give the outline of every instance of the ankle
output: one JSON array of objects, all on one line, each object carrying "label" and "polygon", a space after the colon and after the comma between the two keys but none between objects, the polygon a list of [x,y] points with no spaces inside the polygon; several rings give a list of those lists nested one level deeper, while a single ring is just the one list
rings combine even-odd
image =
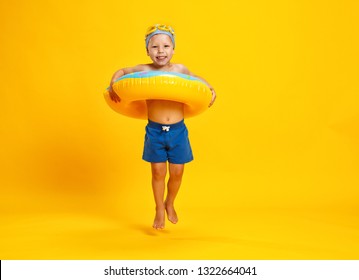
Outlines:
[{"label": "ankle", "polygon": [[169,201],[171,202],[166,201],[164,205],[165,205],[165,208],[172,207],[170,208],[174,208],[174,202],[172,201],[173,202]]},{"label": "ankle", "polygon": [[165,210],[165,204],[161,204],[163,205],[156,205],[155,210],[157,211],[161,211]]}]

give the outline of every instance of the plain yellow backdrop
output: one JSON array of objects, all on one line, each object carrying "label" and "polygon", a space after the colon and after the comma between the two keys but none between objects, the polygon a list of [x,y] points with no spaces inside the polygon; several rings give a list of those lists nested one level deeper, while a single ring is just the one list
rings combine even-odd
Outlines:
[{"label": "plain yellow backdrop", "polygon": [[[0,2],[0,185],[1,189],[0,216],[0,259],[357,259],[359,255],[359,75],[358,2],[353,0],[335,1],[283,1],[197,1],[158,2],[154,1],[28,1],[21,0]],[[149,164],[141,160],[145,122],[118,115],[107,106],[102,95],[113,73],[119,68],[150,62],[145,52],[144,33],[147,27],[156,23],[171,24],[176,32],[176,52],[172,62],[183,63],[193,72],[207,79],[217,91],[218,99],[211,109],[197,117],[186,120],[196,161],[187,165],[177,205],[180,222],[175,226],[168,223],[166,231],[158,232],[151,229],[154,212]]]}]

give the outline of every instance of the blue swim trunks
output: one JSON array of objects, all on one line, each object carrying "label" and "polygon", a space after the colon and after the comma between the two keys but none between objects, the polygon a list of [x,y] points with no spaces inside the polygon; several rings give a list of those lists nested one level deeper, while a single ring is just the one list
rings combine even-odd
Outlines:
[{"label": "blue swim trunks", "polygon": [[167,161],[174,164],[182,164],[187,163],[193,160],[193,155],[188,136],[188,131],[186,125],[184,124],[184,120],[174,124],[166,125],[154,122],[149,120],[146,129],[145,141],[144,142],[143,160],[153,163],[165,162]]}]

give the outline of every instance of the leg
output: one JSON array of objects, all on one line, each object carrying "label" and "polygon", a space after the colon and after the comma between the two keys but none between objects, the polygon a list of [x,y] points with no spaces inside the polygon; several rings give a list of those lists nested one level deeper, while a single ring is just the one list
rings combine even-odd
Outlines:
[{"label": "leg", "polygon": [[161,163],[151,163],[152,177],[152,186],[156,207],[156,213],[154,221],[153,226],[156,229],[163,229],[165,224],[165,208],[164,201],[165,183],[165,179],[167,171],[167,165],[166,161]]},{"label": "leg", "polygon": [[184,164],[174,164],[170,163],[169,166],[169,171],[170,175],[167,186],[168,190],[166,199],[165,204],[165,206],[168,218],[169,221],[175,224],[178,222],[178,218],[176,212],[174,208],[174,202],[179,190],[182,180],[182,178],[184,170]]}]

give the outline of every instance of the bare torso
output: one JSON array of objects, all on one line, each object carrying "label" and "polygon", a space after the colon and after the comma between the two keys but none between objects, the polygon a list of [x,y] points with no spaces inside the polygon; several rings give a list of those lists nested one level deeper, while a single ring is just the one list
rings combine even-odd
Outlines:
[{"label": "bare torso", "polygon": [[183,103],[165,100],[147,100],[148,119],[155,122],[163,124],[171,124],[179,122],[184,119],[184,107]]}]

